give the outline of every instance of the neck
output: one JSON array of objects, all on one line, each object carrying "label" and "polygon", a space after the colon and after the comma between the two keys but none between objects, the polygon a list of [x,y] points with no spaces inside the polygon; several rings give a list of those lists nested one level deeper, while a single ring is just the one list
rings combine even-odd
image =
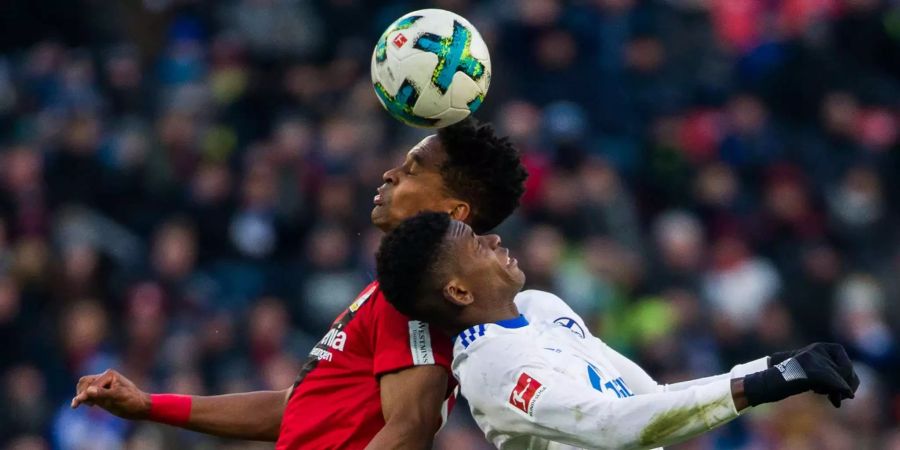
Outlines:
[{"label": "neck", "polygon": [[491,305],[487,308],[472,312],[471,317],[463,319],[458,325],[447,327],[446,331],[451,336],[455,336],[464,330],[476,325],[498,322],[499,321],[517,318],[520,314],[512,298],[495,305]]}]

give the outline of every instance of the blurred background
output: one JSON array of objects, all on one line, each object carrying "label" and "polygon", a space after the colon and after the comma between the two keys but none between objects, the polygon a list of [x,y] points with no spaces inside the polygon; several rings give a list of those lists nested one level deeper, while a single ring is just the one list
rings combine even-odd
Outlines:
[{"label": "blurred background", "polygon": [[[392,121],[378,104],[369,79],[369,59],[376,39],[391,21],[414,8],[433,6],[454,10],[472,20],[490,45],[494,74],[490,92],[477,117],[492,121],[520,147],[531,175],[521,210],[498,229],[528,275],[528,286],[558,293],[591,322],[594,332],[665,382],[721,373],[736,363],[824,339],[847,346],[863,382],[856,398],[837,410],[811,394],[763,408],[680,449],[900,449],[900,207],[900,85],[900,0],[455,0],[415,1],[294,0],[9,0],[0,5],[0,343],[0,449],[159,449],[272,448],[266,445],[222,441],[157,425],[121,421],[95,408],[68,409],[78,376],[116,367],[147,391],[210,394],[288,387],[308,351],[373,274],[373,252],[381,235],[367,221],[380,176],[425,134]],[[462,404],[438,437],[439,449],[489,449]]]}]

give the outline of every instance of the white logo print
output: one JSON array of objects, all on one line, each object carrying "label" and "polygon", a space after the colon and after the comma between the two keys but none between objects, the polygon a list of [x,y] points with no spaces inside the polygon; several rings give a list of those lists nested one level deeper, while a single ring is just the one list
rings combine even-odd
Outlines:
[{"label": "white logo print", "polygon": [[799,379],[806,379],[807,375],[805,371],[798,361],[794,358],[790,358],[774,366],[778,369],[785,381],[791,381]]},{"label": "white logo print", "polygon": [[531,377],[528,373],[522,372],[518,378],[517,382],[510,394],[508,399],[508,403],[517,410],[520,411],[530,417],[534,417],[534,408],[536,403],[546,389],[539,381]]},{"label": "white logo print", "polygon": [[331,351],[325,349],[330,349],[337,351],[343,351],[346,343],[347,337],[346,333],[336,328],[332,328],[328,332],[320,341],[318,345],[311,350],[310,356],[322,360],[331,361],[333,357]]},{"label": "white logo print", "polygon": [[512,395],[514,403],[522,405],[522,409],[527,409],[527,403],[524,397],[525,393],[529,390],[531,383],[533,379],[532,378],[528,378],[524,387],[519,391],[514,390]]},{"label": "white logo print", "polygon": [[346,333],[337,329],[332,329],[321,339],[320,343],[333,349],[339,351],[343,351],[347,337]]}]

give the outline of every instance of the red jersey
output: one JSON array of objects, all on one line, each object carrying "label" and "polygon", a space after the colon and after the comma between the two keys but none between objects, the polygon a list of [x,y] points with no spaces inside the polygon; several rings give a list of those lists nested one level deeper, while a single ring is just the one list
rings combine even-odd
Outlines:
[{"label": "red jersey", "polygon": [[451,373],[452,348],[450,339],[423,322],[412,320],[398,312],[382,295],[377,280],[365,288],[347,310],[336,319],[328,332],[312,350],[295,383],[284,414],[276,450],[301,449],[362,449],[369,443],[385,424],[382,412],[378,376],[414,366],[436,364],[446,369],[449,375],[448,398],[443,407],[444,419],[452,406],[450,394],[455,382]]}]

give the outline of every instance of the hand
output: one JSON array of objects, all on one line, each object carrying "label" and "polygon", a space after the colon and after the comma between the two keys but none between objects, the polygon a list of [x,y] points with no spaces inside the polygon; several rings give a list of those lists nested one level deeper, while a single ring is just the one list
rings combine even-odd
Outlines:
[{"label": "hand", "polygon": [[[788,351],[780,352],[776,352],[772,353],[769,357],[768,364],[770,368],[796,355],[800,350],[790,350]],[[811,345],[817,345],[816,343]]]},{"label": "hand", "polygon": [[84,376],[79,380],[76,390],[76,395],[72,400],[71,405],[73,409],[83,404],[91,406],[98,406],[117,416],[127,419],[136,420],[147,418],[150,410],[150,396],[139,389],[135,384],[115,370],[109,369],[101,374]]},{"label": "hand", "polygon": [[768,370],[745,376],[745,393],[750,404],[754,405],[781,400],[789,396],[810,390],[816,393],[827,395],[834,406],[839,407],[842,400],[852,398],[859,385],[859,380],[845,351],[840,345],[832,344],[816,343],[797,351],[791,352],[785,359],[786,353],[773,355],[774,365]]},{"label": "hand", "polygon": [[[860,382],[858,377],[853,369],[852,364],[845,350],[841,345],[833,343],[814,343],[802,349],[784,352],[776,352],[771,355],[769,361],[770,367],[778,365],[790,358],[803,354],[812,353],[831,360],[836,371],[845,382],[854,395]],[[814,392],[822,394],[827,394],[829,399],[835,407],[840,407],[841,400],[854,397],[845,397],[839,392],[821,392],[825,387],[810,387]],[[803,357],[807,359],[810,357]]]}]

